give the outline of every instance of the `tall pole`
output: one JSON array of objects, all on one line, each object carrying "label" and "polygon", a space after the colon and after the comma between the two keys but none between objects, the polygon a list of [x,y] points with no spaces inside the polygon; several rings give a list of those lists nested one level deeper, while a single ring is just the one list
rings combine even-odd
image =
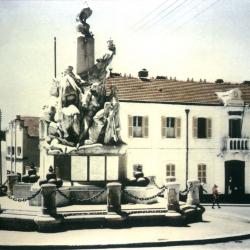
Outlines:
[{"label": "tall pole", "polygon": [[56,59],[57,55],[56,46],[56,37],[54,37],[54,76],[56,79],[57,75],[57,63]]},{"label": "tall pole", "polygon": [[187,185],[188,176],[189,162],[189,114],[190,110],[189,109],[185,109],[186,115],[186,187]]}]

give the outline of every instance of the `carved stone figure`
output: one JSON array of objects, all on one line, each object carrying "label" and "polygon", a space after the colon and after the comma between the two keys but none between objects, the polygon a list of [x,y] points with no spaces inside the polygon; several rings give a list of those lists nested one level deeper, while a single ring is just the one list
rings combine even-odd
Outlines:
[{"label": "carved stone figure", "polygon": [[[86,22],[87,18],[91,16],[92,12],[91,8],[84,8],[80,13],[77,20],[80,22],[78,29],[82,34],[79,41],[78,62],[77,66],[80,70],[77,75],[74,74],[72,66],[68,66],[64,72],[60,80],[54,78],[50,91],[50,96],[48,104],[44,106],[42,118],[46,124],[48,137],[46,140],[48,149],[54,152],[59,152],[68,153],[86,147],[90,147],[91,145],[110,144],[116,145],[122,142],[120,135],[119,104],[116,87],[111,87],[111,93],[107,96],[106,89],[107,68],[116,52],[116,48],[112,40],[108,40],[108,51],[104,56],[97,60],[96,64],[86,66],[86,60],[81,58],[88,52],[93,51],[88,49],[89,44],[85,41],[90,41],[93,36],[89,31],[89,26]],[[81,43],[86,44],[81,48]]]},{"label": "carved stone figure", "polygon": [[104,104],[104,108],[97,112],[93,119],[93,123],[91,127],[89,129],[89,139],[85,141],[85,144],[91,144],[96,143],[101,140],[100,137],[104,127],[107,123],[108,118],[110,115],[111,107],[111,103],[108,103],[108,102]]}]

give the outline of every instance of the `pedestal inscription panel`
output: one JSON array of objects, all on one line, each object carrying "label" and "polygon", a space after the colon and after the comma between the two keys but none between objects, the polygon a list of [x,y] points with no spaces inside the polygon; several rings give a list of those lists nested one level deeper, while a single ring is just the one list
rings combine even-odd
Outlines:
[{"label": "pedestal inscription panel", "polygon": [[119,157],[117,156],[108,156],[107,159],[107,180],[118,180],[119,164]]},{"label": "pedestal inscription panel", "polygon": [[101,181],[105,180],[105,157],[103,156],[92,156],[90,157],[89,158],[89,162],[89,180],[92,181]]},{"label": "pedestal inscription panel", "polygon": [[87,156],[71,156],[71,180],[74,181],[87,181],[88,176],[87,172],[88,166],[88,161]]}]

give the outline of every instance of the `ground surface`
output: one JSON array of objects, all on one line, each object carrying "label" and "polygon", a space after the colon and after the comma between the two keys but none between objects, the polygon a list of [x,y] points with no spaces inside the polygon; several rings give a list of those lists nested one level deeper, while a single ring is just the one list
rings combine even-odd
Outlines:
[{"label": "ground surface", "polygon": [[[189,244],[196,240],[213,239],[229,237],[228,240],[233,236],[247,235],[250,236],[250,206],[246,205],[222,206],[222,209],[213,209],[209,206],[206,206],[206,211],[203,217],[203,222],[189,224],[187,227],[174,227],[164,226],[142,227],[122,228],[118,229],[106,228],[73,230],[61,232],[53,233],[25,232],[0,230],[0,246],[25,246],[58,246],[60,250],[65,246],[72,246],[78,249],[89,246],[89,248],[104,246],[108,248],[113,247],[121,247],[125,249],[129,247],[153,247],[159,249],[172,243],[180,245],[184,242],[189,242]],[[230,243],[223,243],[189,246],[168,246],[168,249],[250,249],[250,240],[236,240],[232,238]],[[80,205],[69,209],[81,209]],[[25,205],[20,204],[20,209],[25,209]],[[39,211],[35,208],[33,209]]]}]

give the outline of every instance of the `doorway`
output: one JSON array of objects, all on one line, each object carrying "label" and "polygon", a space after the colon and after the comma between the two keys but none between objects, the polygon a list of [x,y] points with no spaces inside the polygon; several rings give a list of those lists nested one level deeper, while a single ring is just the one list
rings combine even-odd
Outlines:
[{"label": "doorway", "polygon": [[239,196],[244,195],[245,191],[245,162],[243,161],[231,160],[233,161],[226,161],[225,164],[225,194],[227,195],[231,195],[232,197],[239,198]]}]

